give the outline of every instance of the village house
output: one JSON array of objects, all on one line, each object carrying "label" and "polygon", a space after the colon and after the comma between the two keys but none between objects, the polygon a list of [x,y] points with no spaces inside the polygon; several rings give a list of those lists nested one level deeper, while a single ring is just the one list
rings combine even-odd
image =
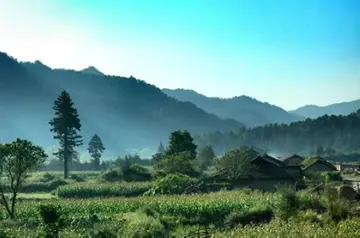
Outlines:
[{"label": "village house", "polygon": [[240,180],[236,182],[235,187],[241,188],[245,187],[267,191],[271,191],[275,190],[279,186],[296,186],[297,182],[302,181],[302,172],[300,166],[288,166],[281,161],[266,154],[262,156],[258,156],[251,161],[251,163],[253,166],[249,174],[249,178]]},{"label": "village house", "polygon": [[312,157],[304,159],[304,160],[301,164],[302,169],[305,175],[308,174],[320,173],[325,172],[337,171],[337,168],[331,163],[327,161],[321,157],[317,156],[318,157]]}]

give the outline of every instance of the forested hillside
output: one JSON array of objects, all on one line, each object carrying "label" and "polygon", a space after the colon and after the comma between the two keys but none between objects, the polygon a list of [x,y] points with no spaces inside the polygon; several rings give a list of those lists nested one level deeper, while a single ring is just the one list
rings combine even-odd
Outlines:
[{"label": "forested hillside", "polygon": [[107,76],[85,72],[79,72],[72,70],[52,69],[37,61],[33,63],[21,63],[1,52],[0,57],[0,120],[2,127],[0,131],[0,141],[6,141],[19,137],[29,139],[44,146],[50,146],[54,144],[48,123],[52,116],[52,108],[54,101],[63,88],[69,92],[78,109],[83,127],[81,132],[87,142],[94,133],[100,134],[109,150],[119,152],[127,148],[156,148],[160,140],[166,140],[169,133],[174,130],[181,129],[186,129],[195,134],[198,133],[218,130],[223,131],[229,131],[242,127],[242,124],[232,120],[223,120],[200,109],[191,103],[181,102],[167,96],[159,89],[133,77],[128,78],[124,77]]},{"label": "forested hillside", "polygon": [[263,125],[273,123],[288,123],[305,119],[305,118],[292,113],[290,113],[279,107],[262,102],[247,96],[242,96],[225,99],[213,97],[207,97],[192,90],[178,89],[173,90],[169,89],[162,89],[166,94],[181,101],[188,101],[196,105],[209,113],[213,113],[222,118],[231,118],[243,123],[248,127],[262,126]]},{"label": "forested hillside", "polygon": [[245,145],[253,146],[271,153],[279,155],[283,154],[300,153],[314,153],[319,148],[325,150],[329,149],[344,153],[356,151],[360,151],[360,109],[356,112],[346,116],[330,116],[326,115],[315,119],[308,119],[303,121],[292,123],[288,125],[282,124],[271,124],[264,126],[251,129],[242,129],[236,132],[225,133],[217,132],[204,134],[196,138],[197,142],[199,146],[212,145],[217,153],[222,153],[230,149]]}]

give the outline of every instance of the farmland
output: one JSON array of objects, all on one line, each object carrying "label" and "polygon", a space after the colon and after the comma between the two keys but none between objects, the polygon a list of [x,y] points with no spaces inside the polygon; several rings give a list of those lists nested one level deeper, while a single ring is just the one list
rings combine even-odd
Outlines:
[{"label": "farmland", "polygon": [[[338,204],[347,215],[338,222],[334,222],[331,217],[338,215],[339,211],[332,211],[328,202],[328,195],[315,193],[308,190],[294,192],[299,205],[291,205],[284,196],[282,191],[274,192],[263,192],[246,189],[229,191],[222,191],[205,194],[142,196],[143,191],[151,187],[151,182],[110,183],[95,181],[95,176],[84,173],[76,172],[74,174],[83,176],[84,182],[69,181],[69,184],[60,186],[51,193],[21,193],[19,197],[20,201],[16,209],[17,218],[15,222],[7,220],[5,211],[1,209],[1,230],[9,237],[34,237],[40,233],[43,222],[38,214],[40,206],[55,207],[63,222],[63,226],[59,230],[59,237],[99,237],[104,233],[107,238],[110,233],[115,237],[137,237],[133,234],[140,234],[140,237],[183,237],[194,232],[209,230],[214,237],[358,237],[360,232],[356,229],[360,224],[360,220],[352,210],[357,205],[339,202]],[[49,173],[43,173],[35,172],[28,180],[38,182],[39,178],[48,177]],[[56,177],[58,173],[50,173]],[[226,227],[232,222],[231,228]]]}]

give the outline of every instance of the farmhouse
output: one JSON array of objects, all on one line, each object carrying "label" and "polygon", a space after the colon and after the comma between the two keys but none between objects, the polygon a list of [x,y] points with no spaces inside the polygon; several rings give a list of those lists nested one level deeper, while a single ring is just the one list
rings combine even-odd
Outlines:
[{"label": "farmhouse", "polygon": [[302,157],[296,154],[293,155],[289,157],[284,159],[283,162],[284,163],[289,166],[297,165],[301,165],[301,164],[304,160],[305,158]]},{"label": "farmhouse", "polygon": [[249,179],[244,179],[236,182],[235,186],[239,188],[244,187],[248,187],[254,189],[269,191],[275,190],[277,186],[285,186],[283,185],[295,186],[297,182],[302,179],[302,174],[300,166],[288,166],[281,161],[270,156],[266,154],[262,156],[258,156],[251,161],[253,167],[250,172]]},{"label": "farmhouse", "polygon": [[337,171],[336,167],[332,164],[321,157],[312,157],[304,159],[304,160],[301,164],[303,170],[305,174],[314,173],[328,172],[333,171]]}]

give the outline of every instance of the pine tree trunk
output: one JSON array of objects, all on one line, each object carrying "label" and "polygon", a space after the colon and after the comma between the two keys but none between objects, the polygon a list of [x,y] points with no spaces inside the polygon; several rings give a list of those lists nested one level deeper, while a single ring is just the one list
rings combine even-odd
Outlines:
[{"label": "pine tree trunk", "polygon": [[70,157],[69,152],[67,137],[67,133],[65,133],[64,138],[64,159],[63,157],[64,161],[64,179],[67,179],[68,177],[68,165],[69,155]]},{"label": "pine tree trunk", "polygon": [[68,157],[66,152],[64,155],[64,179],[67,179],[68,177]]}]

